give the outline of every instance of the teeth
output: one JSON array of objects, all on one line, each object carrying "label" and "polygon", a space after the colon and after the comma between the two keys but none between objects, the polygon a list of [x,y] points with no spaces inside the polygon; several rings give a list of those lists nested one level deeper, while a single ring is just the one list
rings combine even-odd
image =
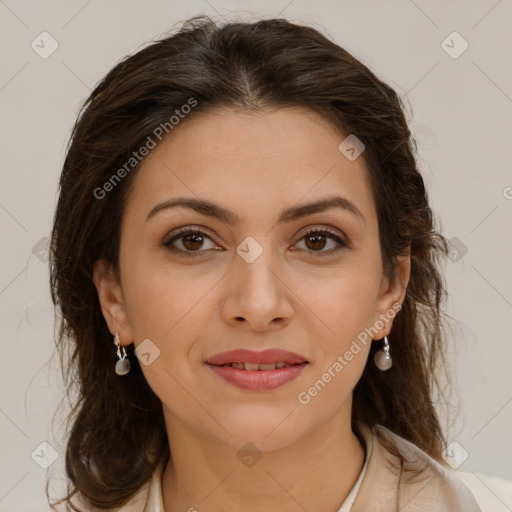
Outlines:
[{"label": "teeth", "polygon": [[270,370],[279,369],[285,367],[289,367],[293,365],[282,362],[273,363],[267,364],[247,363],[237,362],[232,363],[227,363],[221,366],[227,367],[228,366],[238,369],[243,370],[253,370],[251,371],[260,370]]}]

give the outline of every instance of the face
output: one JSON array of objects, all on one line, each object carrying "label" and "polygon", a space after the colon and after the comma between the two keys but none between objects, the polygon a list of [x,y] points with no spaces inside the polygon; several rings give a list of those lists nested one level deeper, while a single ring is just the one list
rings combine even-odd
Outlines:
[{"label": "face", "polygon": [[[306,436],[337,418],[350,419],[351,396],[367,361],[371,338],[380,339],[391,330],[393,305],[402,303],[408,276],[408,260],[402,260],[395,280],[383,276],[377,215],[364,158],[348,160],[337,148],[345,136],[314,112],[297,108],[248,114],[225,109],[199,114],[176,127],[146,158],[133,181],[123,215],[120,251],[120,283],[100,260],[93,274],[105,318],[112,333],[118,332],[124,346],[133,342],[141,355],[141,367],[149,384],[162,402],[168,424],[177,423],[237,448],[249,439],[262,450],[279,448]],[[286,376],[268,379],[266,387],[255,387],[254,381],[228,382],[222,375],[248,371],[235,368],[218,371],[206,362],[218,354],[237,349],[259,352],[272,348],[291,352],[308,362],[288,370],[262,370]],[[164,204],[179,198],[195,200],[196,207]],[[332,198],[331,207],[303,207]],[[370,328],[374,329],[364,344],[361,333]],[[215,207],[198,206],[204,200]]]}]

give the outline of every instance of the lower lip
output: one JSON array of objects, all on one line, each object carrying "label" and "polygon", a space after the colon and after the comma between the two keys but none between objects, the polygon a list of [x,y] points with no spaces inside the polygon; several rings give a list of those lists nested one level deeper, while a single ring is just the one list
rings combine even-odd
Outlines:
[{"label": "lower lip", "polygon": [[272,370],[241,370],[236,368],[211,365],[207,364],[214,372],[226,381],[242,389],[260,391],[266,391],[278,388],[297,378],[304,368],[308,363],[299,364]]}]

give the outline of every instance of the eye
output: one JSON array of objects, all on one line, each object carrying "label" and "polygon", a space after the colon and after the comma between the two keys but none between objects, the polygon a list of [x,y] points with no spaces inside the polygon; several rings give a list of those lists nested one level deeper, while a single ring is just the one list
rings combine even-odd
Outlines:
[{"label": "eye", "polygon": [[[197,229],[181,228],[174,236],[164,239],[163,245],[173,252],[188,256],[193,256],[193,253],[205,252],[207,249],[211,249],[217,247],[211,238],[205,233]],[[205,247],[205,242],[209,240],[213,245],[213,247]]]},{"label": "eye", "polygon": [[[348,244],[337,234],[325,228],[323,229],[312,229],[303,235],[299,242],[303,240],[306,247],[306,249],[301,249],[310,252],[320,253],[322,255],[328,255],[348,247]],[[327,245],[328,247],[328,240],[331,240],[331,248],[324,250]]]},{"label": "eye", "polygon": [[[209,250],[222,250],[213,242],[212,238],[203,231],[197,229],[185,228],[181,228],[174,235],[166,238],[162,243],[167,249],[174,253],[186,256],[196,256],[200,253]],[[305,249],[299,249],[312,253],[318,253],[323,256],[332,254],[338,251],[348,247],[348,243],[343,240],[340,236],[326,228],[322,229],[311,229],[302,236],[299,243],[304,239]],[[329,246],[328,242],[330,240],[333,247],[323,250]],[[208,247],[208,240],[212,246]]]}]

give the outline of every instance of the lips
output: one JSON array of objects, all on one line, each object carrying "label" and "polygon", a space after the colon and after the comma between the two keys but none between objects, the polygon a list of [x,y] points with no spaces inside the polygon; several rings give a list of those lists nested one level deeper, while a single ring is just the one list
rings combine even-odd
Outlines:
[{"label": "lips", "polygon": [[272,370],[276,368],[288,367],[294,365],[308,363],[307,359],[299,354],[279,349],[268,349],[258,352],[245,349],[239,349],[217,354],[205,361],[208,365],[221,366],[228,365],[238,369],[253,370]]},{"label": "lips", "polygon": [[298,354],[279,349],[269,349],[257,352],[244,349],[239,349],[218,354],[205,361],[208,367],[226,382],[243,390],[261,392],[271,391],[281,387],[299,377],[304,369],[310,363],[304,357]]}]

